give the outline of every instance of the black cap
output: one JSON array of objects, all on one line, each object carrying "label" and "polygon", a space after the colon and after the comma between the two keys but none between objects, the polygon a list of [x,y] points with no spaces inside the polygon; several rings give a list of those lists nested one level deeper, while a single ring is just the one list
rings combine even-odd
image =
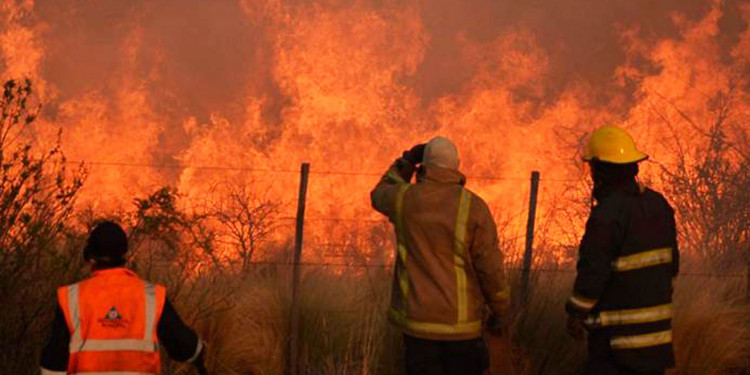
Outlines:
[{"label": "black cap", "polygon": [[84,258],[88,261],[92,260],[101,265],[108,265],[113,266],[124,265],[125,261],[125,255],[128,250],[127,236],[121,226],[111,221],[103,221],[95,226],[88,238],[86,246],[84,250]]}]

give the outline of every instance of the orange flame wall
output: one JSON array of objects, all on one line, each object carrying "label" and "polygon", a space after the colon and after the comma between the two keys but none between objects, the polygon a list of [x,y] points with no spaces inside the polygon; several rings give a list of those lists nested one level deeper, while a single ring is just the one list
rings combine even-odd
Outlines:
[{"label": "orange flame wall", "polygon": [[[69,159],[118,164],[93,165],[80,202],[105,211],[129,205],[133,197],[167,184],[176,186],[188,202],[213,194],[221,181],[252,183],[261,191],[294,207],[298,176],[292,173],[260,173],[248,169],[296,170],[302,161],[311,161],[313,171],[380,172],[404,149],[440,133],[453,139],[460,147],[463,171],[470,176],[492,176],[506,179],[470,179],[469,186],[481,194],[502,216],[521,215],[526,205],[530,170],[542,171],[541,215],[551,215],[551,203],[584,177],[576,152],[585,132],[603,123],[621,124],[632,130],[654,159],[669,163],[672,144],[664,137],[668,122],[688,141],[693,131],[684,121],[684,113],[705,123],[711,98],[733,88],[739,116],[750,114],[747,73],[750,62],[750,6],[747,1],[599,1],[524,2],[485,0],[469,1],[334,0],[140,1],[65,1],[3,0],[0,29],[0,74],[2,78],[32,77],[44,106],[36,137],[39,143],[49,142],[58,127],[63,127],[63,146]],[[378,176],[312,174],[309,216],[376,218],[368,207],[368,193]],[[198,166],[238,167],[247,169],[209,169]],[[186,166],[152,168],[147,165]]]}]

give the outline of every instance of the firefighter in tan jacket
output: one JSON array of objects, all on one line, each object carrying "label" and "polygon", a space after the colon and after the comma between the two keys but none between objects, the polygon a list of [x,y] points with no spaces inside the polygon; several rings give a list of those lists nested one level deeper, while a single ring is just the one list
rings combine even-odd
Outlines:
[{"label": "firefighter in tan jacket", "polygon": [[[389,169],[371,193],[372,206],[387,217],[395,226],[398,244],[389,320],[403,332],[406,354],[406,368],[410,375],[452,374],[463,375],[482,374],[488,367],[488,353],[482,337],[483,317],[486,304],[490,307],[489,331],[496,334],[502,331],[502,322],[509,304],[509,291],[502,269],[503,256],[498,247],[497,229],[489,209],[482,199],[464,187],[466,177],[458,171],[459,162],[457,149],[447,138],[437,137],[425,145],[419,145],[404,153]],[[410,183],[416,170],[416,183]]]}]

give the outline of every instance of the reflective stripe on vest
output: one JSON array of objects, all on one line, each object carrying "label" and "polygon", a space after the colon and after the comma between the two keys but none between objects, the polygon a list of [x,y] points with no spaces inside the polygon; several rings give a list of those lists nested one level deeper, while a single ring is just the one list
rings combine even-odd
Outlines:
[{"label": "reflective stripe on vest", "polygon": [[53,371],[42,367],[41,370],[41,375],[67,375],[67,372],[65,371]]},{"label": "reflective stripe on vest", "polygon": [[620,336],[612,338],[610,342],[612,349],[633,349],[657,346],[667,344],[672,342],[672,331],[670,330],[647,334],[627,336]]},{"label": "reflective stripe on vest", "polygon": [[407,184],[407,183],[399,174],[399,173],[394,170],[390,170],[387,174],[387,177],[395,181],[400,184]]},{"label": "reflective stripe on vest", "polygon": [[145,308],[146,306],[145,315],[146,320],[145,327],[145,331],[143,339],[147,341],[154,341],[155,337],[154,334],[154,330],[156,323],[157,308],[156,293],[156,285],[148,282],[145,282]]},{"label": "reflective stripe on vest", "polygon": [[601,311],[598,316],[590,318],[587,322],[590,326],[597,327],[636,324],[657,322],[673,318],[673,308],[672,304],[666,304],[657,306],[645,308],[621,310],[609,311]]},{"label": "reflective stripe on vest", "polygon": [[193,363],[198,357],[202,351],[204,345],[202,340],[198,339],[198,344],[196,345],[196,349],[194,353],[186,362],[189,363]]},{"label": "reflective stripe on vest", "polygon": [[635,270],[662,264],[671,263],[672,261],[672,248],[662,248],[620,257],[613,261],[613,270],[619,272]]},{"label": "reflective stripe on vest", "polygon": [[80,313],[79,294],[78,283],[68,287],[69,309],[72,322],[74,326],[74,330],[71,336],[70,349],[70,353],[75,353],[87,351],[118,351],[123,350],[145,352],[158,352],[158,346],[153,337],[154,328],[156,321],[157,309],[156,286],[151,283],[145,282],[145,321],[146,323],[142,340],[134,339],[102,339],[84,340],[81,338],[80,325]]},{"label": "reflective stripe on vest", "polygon": [[457,302],[457,323],[460,324],[467,322],[468,312],[467,279],[464,258],[467,252],[467,246],[466,239],[468,220],[471,207],[472,196],[465,188],[461,190],[458,212],[456,222],[454,239],[455,243],[454,265],[456,276]]},{"label": "reflective stripe on vest", "polygon": [[406,237],[403,220],[403,215],[404,197],[406,193],[411,186],[411,184],[405,183],[398,186],[398,190],[396,198],[396,226],[398,250],[398,260],[401,266],[398,275],[398,280],[402,296],[403,305],[402,306],[405,312],[408,306],[407,300],[409,289],[409,283],[408,274],[406,270],[406,266],[408,253],[406,243]]},{"label": "reflective stripe on vest", "polygon": [[421,322],[408,319],[404,312],[397,311],[393,309],[389,309],[389,318],[399,326],[406,328],[414,332],[417,332],[431,334],[470,334],[480,332],[482,327],[482,321],[476,321],[454,324],[449,324],[425,322]]},{"label": "reflective stripe on vest", "polygon": [[589,299],[576,295],[574,295],[569,298],[569,302],[573,305],[581,310],[591,310],[595,306],[598,301],[597,300]]},{"label": "reflective stripe on vest", "polygon": [[73,284],[68,287],[68,299],[70,318],[72,325],[72,329],[70,345],[71,353],[75,348],[79,348],[82,346],[81,331],[81,321],[79,311],[79,284]]},{"label": "reflective stripe on vest", "polygon": [[128,351],[151,352],[156,352],[158,349],[158,345],[152,341],[133,339],[124,339],[104,340],[98,339],[100,340],[85,340],[82,346],[75,351],[71,347],[71,353],[90,351]]}]

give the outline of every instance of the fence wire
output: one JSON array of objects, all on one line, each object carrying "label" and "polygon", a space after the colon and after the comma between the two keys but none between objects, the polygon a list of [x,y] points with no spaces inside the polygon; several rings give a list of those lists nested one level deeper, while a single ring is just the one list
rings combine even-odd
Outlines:
[{"label": "fence wire", "polygon": [[[64,163],[78,166],[82,165],[142,168],[159,169],[192,169],[205,170],[228,171],[240,171],[256,173],[283,174],[299,174],[300,170],[290,169],[279,169],[236,166],[212,165],[174,164],[161,164],[139,163],[87,161],[67,161]],[[350,171],[342,171],[320,170],[311,169],[309,174],[314,175],[368,177],[379,177],[383,175],[384,171],[379,172],[367,171],[358,172]],[[493,175],[467,175],[468,179],[483,180],[516,181],[529,181],[530,177],[497,176]],[[563,179],[543,178],[539,181],[566,182],[580,182],[582,179]]]},{"label": "fence wire", "polygon": [[[293,169],[262,168],[239,166],[215,165],[204,165],[169,163],[161,164],[91,161],[74,161],[66,160],[65,164],[80,165],[164,169],[192,169],[226,171],[242,171],[256,173],[281,174],[299,174],[301,170]],[[392,264],[343,263],[321,262],[301,262],[299,266],[308,267],[361,268],[380,268],[384,269],[391,268]],[[389,224],[388,220],[382,219],[331,217],[313,217],[305,217],[305,222],[341,222],[375,224]],[[383,172],[360,171],[362,172],[321,170],[310,169],[310,175],[336,176],[349,176],[375,178],[382,176]],[[678,277],[733,278],[750,278],[749,274],[724,274],[708,272],[681,272]],[[526,270],[519,267],[508,267],[503,270],[518,272],[528,271],[534,273],[553,273],[574,274],[577,270],[569,268],[533,268]],[[478,180],[518,181],[530,181],[531,177],[521,177],[486,175],[468,175],[467,178]],[[263,261],[251,261],[251,265],[294,266],[293,262]],[[583,178],[569,179],[540,178],[539,182],[555,182],[560,183],[581,182]],[[296,217],[287,215],[278,217],[278,221],[295,221]],[[341,247],[348,247],[353,245],[317,244],[312,246],[326,247],[336,246]]]},{"label": "fence wire", "polygon": [[[307,261],[298,263],[299,266],[304,267],[331,268],[373,268],[390,269],[395,265],[392,263],[365,263],[329,262],[321,262]],[[533,273],[551,273],[574,274],[578,271],[574,269],[568,268],[562,268],[558,269],[552,268],[533,268],[526,270],[521,267],[503,267],[502,270],[508,272],[522,272],[527,271]],[[747,278],[748,274],[737,273],[733,274],[721,274],[706,272],[680,272],[677,277],[695,277],[718,278]],[[250,261],[248,264],[261,266],[262,265],[270,266],[289,267],[296,266],[292,261],[263,261]]]}]

